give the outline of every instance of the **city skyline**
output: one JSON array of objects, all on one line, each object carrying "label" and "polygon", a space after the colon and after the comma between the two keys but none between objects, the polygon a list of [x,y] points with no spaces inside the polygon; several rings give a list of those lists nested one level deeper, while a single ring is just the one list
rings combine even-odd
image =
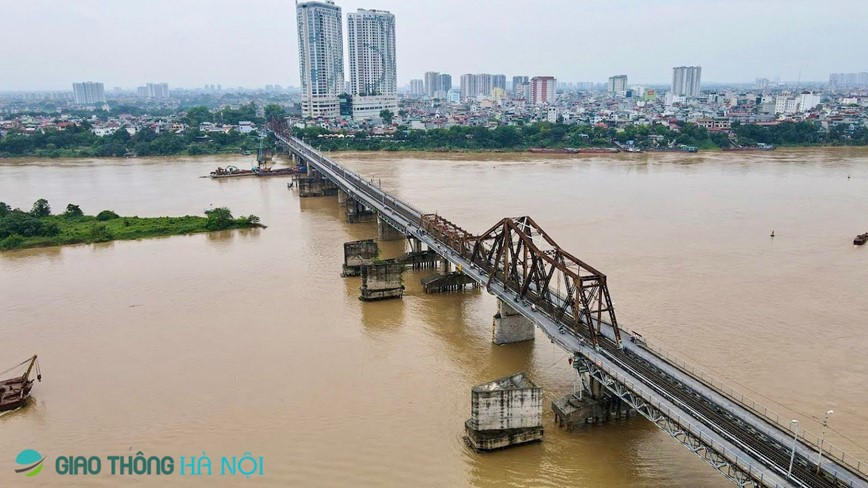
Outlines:
[{"label": "city skyline", "polygon": [[[496,13],[482,4],[445,0],[433,6],[391,0],[336,1],[344,12],[366,9],[388,10],[397,18],[397,85],[404,86],[433,68],[457,78],[463,73],[550,74],[561,80],[605,82],[612,73],[625,73],[633,83],[668,85],[672,66],[702,65],[705,83],[750,83],[757,78],[811,81],[827,81],[831,73],[865,72],[865,63],[853,54],[853,47],[868,43],[868,34],[858,25],[868,14],[866,2],[838,0],[834,9],[824,4],[798,4],[776,0],[763,3],[671,0],[648,5],[627,0],[605,5],[548,1],[520,16],[510,14],[520,2],[505,0]],[[145,80],[161,79],[178,88],[196,88],[208,83],[253,87],[271,83],[299,87],[294,3],[284,0],[265,0],[252,9],[217,0],[197,4],[155,0],[146,4],[118,3],[90,0],[66,4],[42,0],[6,4],[8,24],[0,33],[0,56],[8,60],[0,90],[66,90],[76,80],[98,80],[110,87],[136,88]],[[604,47],[577,49],[572,19],[581,19],[583,39],[606,38]],[[124,43],[130,32],[147,32],[153,43]],[[729,14],[710,19],[707,14],[710,4],[725,5]],[[546,39],[547,56],[540,56],[538,39]],[[437,26],[437,42],[430,42],[431,26]],[[231,35],[213,26],[233,26]],[[93,48],[108,42],[113,46],[110,50]],[[40,25],[39,35],[32,36],[32,25]],[[606,35],[617,24],[619,36]],[[255,67],[260,64],[268,68],[267,75]],[[801,27],[805,18],[811,18],[810,27]]]}]

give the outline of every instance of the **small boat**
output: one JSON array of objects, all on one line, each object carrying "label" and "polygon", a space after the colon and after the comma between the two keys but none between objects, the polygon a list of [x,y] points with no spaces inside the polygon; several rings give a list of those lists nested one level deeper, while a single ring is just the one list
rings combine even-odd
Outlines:
[{"label": "small boat", "polygon": [[23,406],[29,398],[32,388],[34,380],[30,379],[30,375],[35,366],[37,374],[36,379],[41,382],[41,372],[37,360],[37,355],[34,356],[0,373],[3,374],[27,365],[23,375],[3,380],[0,380],[0,412],[17,409]]},{"label": "small boat", "polygon": [[215,178],[213,179],[222,178],[237,177],[250,176],[254,176],[257,174],[252,170],[240,169],[233,165],[230,165],[225,168],[219,167],[214,171],[209,174],[210,178]]},{"label": "small boat", "polygon": [[864,233],[864,234],[857,235],[853,242],[855,246],[856,245],[864,245],[867,241],[868,243],[868,233]]}]

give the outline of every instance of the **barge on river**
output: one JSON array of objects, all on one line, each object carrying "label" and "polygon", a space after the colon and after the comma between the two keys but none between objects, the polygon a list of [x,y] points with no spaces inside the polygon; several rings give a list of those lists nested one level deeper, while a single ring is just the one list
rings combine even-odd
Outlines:
[{"label": "barge on river", "polygon": [[857,235],[853,242],[855,246],[856,245],[860,245],[858,246],[864,245],[867,241],[868,243],[868,233],[864,233],[864,234]]},{"label": "barge on river", "polygon": [[8,379],[0,380],[0,412],[5,411],[13,410],[24,406],[29,398],[33,386],[34,380],[29,377],[35,366],[37,374],[36,379],[41,382],[41,372],[37,360],[37,355],[34,356],[6,370],[0,374],[3,374],[17,369],[26,365],[26,369],[22,375],[14,377]]}]

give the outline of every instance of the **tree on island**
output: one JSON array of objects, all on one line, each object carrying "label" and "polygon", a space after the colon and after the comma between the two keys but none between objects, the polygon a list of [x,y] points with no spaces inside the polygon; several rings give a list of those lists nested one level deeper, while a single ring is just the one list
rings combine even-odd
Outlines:
[{"label": "tree on island", "polygon": [[50,206],[47,200],[40,198],[34,203],[32,208],[30,214],[35,217],[46,217],[50,215],[51,211]]},{"label": "tree on island", "polygon": [[66,218],[78,218],[84,216],[83,212],[78,205],[72,204],[71,203],[67,205],[66,210],[63,215]]}]

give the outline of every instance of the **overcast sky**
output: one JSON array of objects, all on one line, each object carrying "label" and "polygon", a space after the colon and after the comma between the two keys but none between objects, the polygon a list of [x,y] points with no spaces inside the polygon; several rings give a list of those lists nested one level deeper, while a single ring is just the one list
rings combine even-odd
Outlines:
[{"label": "overcast sky", "polygon": [[[868,71],[868,0],[336,0],[344,14],[361,7],[389,10],[396,15],[398,78],[400,86],[430,70],[451,73],[455,84],[462,73],[503,73],[507,75],[553,75],[563,81],[602,81],[614,74],[628,74],[630,83],[669,83],[673,65],[701,65],[703,82],[752,81],[758,77],[827,81],[829,73]],[[150,82],[168,81],[171,87],[199,87],[208,83],[259,88],[267,84],[299,85],[295,3],[291,0],[1,0],[0,5],[0,90],[71,89],[72,81],[103,81],[108,89],[116,86],[131,88]]]}]

